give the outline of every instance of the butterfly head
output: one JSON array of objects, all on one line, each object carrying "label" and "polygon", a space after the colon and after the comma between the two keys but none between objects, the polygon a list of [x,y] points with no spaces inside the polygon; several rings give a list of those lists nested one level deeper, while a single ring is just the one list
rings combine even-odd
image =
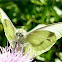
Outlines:
[{"label": "butterfly head", "polygon": [[18,37],[22,37],[26,38],[27,32],[23,29],[17,29],[16,32],[16,36]]},{"label": "butterfly head", "polygon": [[16,35],[18,37],[23,37],[23,34],[19,32],[17,32]]}]

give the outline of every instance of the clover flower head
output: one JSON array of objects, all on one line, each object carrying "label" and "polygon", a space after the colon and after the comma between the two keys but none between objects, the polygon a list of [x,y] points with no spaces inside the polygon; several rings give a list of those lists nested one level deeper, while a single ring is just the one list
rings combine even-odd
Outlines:
[{"label": "clover flower head", "polygon": [[14,52],[16,51],[11,47],[9,46],[10,47],[7,47],[3,48],[5,47],[0,47],[0,62],[30,62],[34,59],[33,58],[29,58],[29,50],[24,56],[23,53],[23,49],[21,49],[21,51]]}]

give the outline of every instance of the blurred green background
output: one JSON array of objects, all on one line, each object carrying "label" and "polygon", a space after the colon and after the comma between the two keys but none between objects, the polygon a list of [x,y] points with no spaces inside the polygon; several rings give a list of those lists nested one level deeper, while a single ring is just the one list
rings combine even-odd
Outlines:
[{"label": "blurred green background", "polygon": [[[9,17],[13,23],[17,28],[21,28],[21,27],[27,30],[28,31],[35,27],[36,25],[41,24],[48,24],[46,25],[59,22],[62,22],[62,0],[22,0],[16,1],[18,0],[10,1],[7,0],[5,1],[0,0],[0,8],[2,8],[6,13]],[[47,52],[38,56],[35,58],[34,58],[33,62],[62,62],[62,38],[60,39],[59,39],[53,47]],[[6,42],[7,40],[5,36],[2,24],[0,22],[0,45],[3,46],[4,46],[8,43]]]}]

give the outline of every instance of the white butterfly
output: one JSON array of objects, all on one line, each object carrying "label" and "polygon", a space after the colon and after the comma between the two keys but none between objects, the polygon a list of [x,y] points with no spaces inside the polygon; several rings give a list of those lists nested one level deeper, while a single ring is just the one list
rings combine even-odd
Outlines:
[{"label": "white butterfly", "polygon": [[19,45],[21,46],[19,47],[26,45],[27,45],[25,49],[24,49],[26,53],[30,48],[31,53],[30,54],[31,57],[33,55],[36,50],[36,55],[42,54],[43,53],[49,50],[56,42],[56,40],[57,40],[62,37],[62,21],[61,23],[57,23],[49,25],[47,25],[41,24],[36,27],[30,31],[28,32],[21,28],[19,29],[15,28],[14,26],[8,17],[0,7],[0,15],[1,21],[3,25],[5,33],[6,36],[9,42],[12,47],[15,47],[16,43]]}]

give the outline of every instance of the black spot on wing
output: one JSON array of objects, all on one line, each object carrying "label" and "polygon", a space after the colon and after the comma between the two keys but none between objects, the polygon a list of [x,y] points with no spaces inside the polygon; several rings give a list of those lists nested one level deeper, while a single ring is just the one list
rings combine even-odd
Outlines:
[{"label": "black spot on wing", "polygon": [[43,40],[41,43],[36,46],[39,46],[45,42]]},{"label": "black spot on wing", "polygon": [[48,36],[49,37],[55,36],[54,35],[54,33],[50,32]]},{"label": "black spot on wing", "polygon": [[53,41],[51,39],[47,39],[49,41]]}]

